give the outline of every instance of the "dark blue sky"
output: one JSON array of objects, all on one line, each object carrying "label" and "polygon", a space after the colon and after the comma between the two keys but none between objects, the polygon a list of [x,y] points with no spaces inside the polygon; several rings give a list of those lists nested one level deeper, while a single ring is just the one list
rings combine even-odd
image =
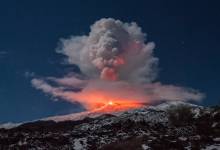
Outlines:
[{"label": "dark blue sky", "polygon": [[47,96],[31,87],[30,80],[24,76],[25,72],[34,72],[38,75],[45,76],[62,76],[70,70],[78,69],[73,66],[61,64],[63,57],[55,53],[55,49],[60,38],[72,35],[80,35],[89,33],[89,26],[99,19],[105,17],[110,17],[127,22],[136,21],[148,35],[149,40],[155,41],[156,45],[155,54],[160,60],[160,72],[158,80],[166,84],[172,84],[190,87],[197,89],[207,94],[207,98],[200,103],[203,105],[214,105],[220,103],[220,25],[220,4],[217,0],[209,1],[196,0],[192,1],[182,0],[135,0],[137,1],[119,0],[100,1],[92,0],[51,0],[46,1],[44,0],[32,1],[28,0],[10,1],[0,2],[0,88],[0,123],[11,121],[15,122],[40,118],[52,115],[76,112],[82,110],[77,104],[71,106],[69,103],[61,101],[54,102]]}]

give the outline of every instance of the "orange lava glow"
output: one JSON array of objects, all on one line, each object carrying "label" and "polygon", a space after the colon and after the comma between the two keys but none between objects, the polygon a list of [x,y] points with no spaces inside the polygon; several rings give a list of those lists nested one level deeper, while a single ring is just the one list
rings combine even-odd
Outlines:
[{"label": "orange lava glow", "polygon": [[135,109],[141,107],[142,107],[147,104],[145,103],[146,104],[141,103],[144,101],[139,99],[140,97],[133,97],[128,94],[121,93],[120,90],[118,93],[114,92],[105,91],[97,90],[90,90],[79,93],[73,93],[75,94],[70,96],[72,96],[72,99],[77,99],[88,111],[99,110],[97,111],[110,112],[114,112],[127,110],[131,109]]},{"label": "orange lava glow", "polygon": [[119,100],[113,99],[109,100],[110,98],[108,97],[108,101],[102,101],[105,103],[100,103],[100,100],[99,103],[98,103],[94,105],[93,103],[93,109],[91,109],[96,111],[96,110],[100,112],[106,113],[111,112],[116,112],[125,111],[127,110],[139,108],[144,106],[144,104],[142,103],[137,103],[137,101],[128,100],[122,99],[124,100]]},{"label": "orange lava glow", "polygon": [[130,102],[125,102],[125,100],[121,101],[110,101],[106,103],[106,104],[101,107],[95,109],[95,111],[97,111],[105,113],[117,112],[124,111],[132,109],[136,109],[137,108],[145,106],[143,105],[145,104]]},{"label": "orange lava glow", "polygon": [[109,100],[108,105],[114,105],[114,104],[111,100],[110,102]]}]

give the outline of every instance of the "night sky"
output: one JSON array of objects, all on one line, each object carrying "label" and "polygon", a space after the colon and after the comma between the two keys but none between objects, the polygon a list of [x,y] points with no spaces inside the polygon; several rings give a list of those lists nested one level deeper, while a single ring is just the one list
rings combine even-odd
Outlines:
[{"label": "night sky", "polygon": [[196,1],[178,0],[168,1],[162,0],[138,0],[134,1],[122,0],[109,1],[99,0],[64,0],[32,1],[28,0],[10,1],[0,2],[0,103],[0,123],[7,122],[16,122],[41,118],[53,115],[65,114],[82,111],[84,109],[78,104],[73,104],[63,101],[54,101],[48,96],[38,91],[31,86],[30,79],[27,75],[33,72],[37,76],[53,76],[60,77],[70,71],[77,72],[80,70],[75,66],[62,63],[64,58],[61,54],[54,53],[60,38],[67,38],[72,35],[79,35],[88,34],[90,25],[101,18],[108,17],[118,19],[124,22],[130,22],[135,21],[148,36],[148,40],[156,42],[155,56],[159,58],[159,67],[160,71],[157,80],[163,83],[178,85],[195,88],[206,94],[206,98],[198,104],[206,106],[220,104],[220,25],[220,4],[217,0],[210,1],[194,0]]}]

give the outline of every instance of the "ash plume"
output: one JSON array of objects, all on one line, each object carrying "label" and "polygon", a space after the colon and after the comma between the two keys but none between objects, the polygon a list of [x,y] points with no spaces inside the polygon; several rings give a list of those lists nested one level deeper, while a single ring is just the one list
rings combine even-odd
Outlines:
[{"label": "ash plume", "polygon": [[[109,99],[132,101],[149,103],[160,100],[178,100],[182,101],[193,100],[201,100],[205,95],[194,89],[170,85],[164,85],[159,82],[154,82],[157,76],[158,64],[159,59],[152,54],[155,46],[154,42],[146,42],[146,34],[142,32],[141,28],[134,22],[130,23],[123,23],[122,21],[109,18],[105,18],[97,21],[90,27],[91,32],[87,35],[77,36],[72,36],[68,39],[61,39],[60,45],[57,49],[56,52],[66,56],[66,61],[70,64],[74,64],[80,67],[82,75],[67,75],[62,78],[51,77],[33,78],[31,82],[35,88],[41,90],[45,93],[50,94],[55,97],[60,97],[65,100],[73,102],[78,101],[87,108],[90,109],[99,103],[104,103]],[[75,90],[79,88],[79,92]],[[85,76],[86,78],[80,77]]]}]

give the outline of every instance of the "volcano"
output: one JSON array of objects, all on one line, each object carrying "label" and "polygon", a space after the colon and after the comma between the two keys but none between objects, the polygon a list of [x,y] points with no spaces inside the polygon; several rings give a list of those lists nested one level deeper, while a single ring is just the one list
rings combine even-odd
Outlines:
[{"label": "volcano", "polygon": [[146,107],[149,105],[146,103],[134,103],[122,101],[123,102],[117,101],[109,101],[105,104],[95,109],[91,110],[90,110],[83,112],[71,114],[58,116],[46,118],[42,120],[52,120],[57,121],[74,120],[81,120],[87,117],[88,117],[92,118],[97,117],[104,114],[111,114],[115,115],[120,114],[126,111],[132,110],[140,108]]}]

